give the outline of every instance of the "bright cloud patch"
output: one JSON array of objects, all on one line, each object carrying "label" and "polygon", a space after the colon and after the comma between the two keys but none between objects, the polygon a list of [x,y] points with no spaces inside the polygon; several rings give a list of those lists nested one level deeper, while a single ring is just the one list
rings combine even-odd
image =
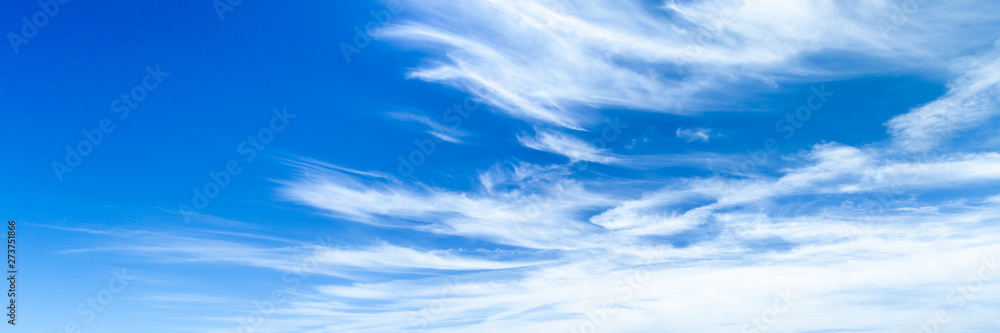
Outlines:
[{"label": "bright cloud patch", "polygon": [[676,136],[689,142],[693,142],[697,141],[704,142],[708,142],[712,137],[712,130],[704,128],[693,128],[689,129],[679,128],[676,131]]},{"label": "bright cloud patch", "polygon": [[537,150],[544,151],[565,156],[573,162],[582,161],[605,163],[605,164],[616,162],[617,158],[613,157],[606,149],[597,148],[590,143],[563,133],[552,131],[536,129],[536,135],[532,136],[518,136],[518,141],[527,147]]},{"label": "bright cloud patch", "polygon": [[[497,1],[483,0],[461,2],[435,0],[405,2],[416,18],[388,29],[383,35],[441,54],[432,65],[416,69],[411,76],[424,80],[447,83],[470,92],[515,117],[573,128],[595,119],[585,111],[587,106],[612,106],[681,114],[722,106],[749,93],[752,86],[771,85],[796,75],[817,79],[915,66],[948,66],[934,60],[959,54],[994,43],[995,37],[973,33],[972,25],[996,23],[997,17],[977,9],[992,5],[986,1],[958,1],[934,8],[934,3],[919,2],[903,10],[891,1],[810,1],[806,2],[714,0],[681,2],[538,0]],[[847,52],[874,59],[847,70],[829,63],[810,61],[811,57]],[[967,23],[968,27],[949,24],[957,19]],[[952,34],[933,34],[945,30]]]}]

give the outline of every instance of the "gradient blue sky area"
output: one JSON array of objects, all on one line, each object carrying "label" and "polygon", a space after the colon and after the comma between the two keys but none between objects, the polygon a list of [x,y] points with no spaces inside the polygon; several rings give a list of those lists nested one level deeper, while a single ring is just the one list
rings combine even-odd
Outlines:
[{"label": "gradient blue sky area", "polygon": [[[1000,285],[987,275],[1000,252],[1000,140],[997,135],[1000,106],[1000,6],[990,1],[581,1],[576,0],[460,1],[170,1],[123,3],[10,0],[1,5],[0,18],[8,43],[0,55],[2,217],[18,220],[19,268],[17,332],[214,332],[652,332],[915,332],[936,327],[954,332],[992,331],[998,327]],[[796,295],[788,308],[771,308],[790,291]],[[217,188],[219,194],[200,202],[199,195]],[[73,162],[80,146],[91,151]]]}]

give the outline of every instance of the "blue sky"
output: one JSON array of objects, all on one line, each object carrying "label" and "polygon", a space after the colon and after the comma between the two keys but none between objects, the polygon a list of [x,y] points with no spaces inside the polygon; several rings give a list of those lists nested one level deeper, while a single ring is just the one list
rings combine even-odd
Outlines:
[{"label": "blue sky", "polygon": [[1000,327],[996,259],[1000,252],[1000,139],[996,136],[1000,117],[1000,7],[988,1],[582,1],[578,0],[275,2],[181,1],[133,4],[18,0],[5,3],[0,14],[9,48],[1,53],[3,115],[0,213],[19,223],[19,329],[28,332],[482,332],[844,332],[981,332]]}]

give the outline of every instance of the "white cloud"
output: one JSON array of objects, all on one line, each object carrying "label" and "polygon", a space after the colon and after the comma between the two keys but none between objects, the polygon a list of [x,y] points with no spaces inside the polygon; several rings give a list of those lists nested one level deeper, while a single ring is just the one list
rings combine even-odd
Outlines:
[{"label": "white cloud", "polygon": [[997,196],[990,197],[986,199],[986,202],[991,203],[1000,204],[1000,195],[995,195]]},{"label": "white cloud", "polygon": [[693,128],[689,129],[679,128],[676,131],[676,135],[677,137],[685,140],[690,143],[696,141],[707,142],[713,137],[711,129],[703,128]]},{"label": "white cloud", "polygon": [[887,125],[898,146],[909,151],[925,151],[937,148],[959,132],[986,124],[988,119],[1000,114],[1000,62],[997,52],[992,52],[986,56],[970,61],[963,66],[970,67],[964,76],[951,83],[948,93],[943,97],[890,120]]},{"label": "white cloud", "polygon": [[320,249],[315,255],[321,264],[331,264],[339,266],[347,266],[364,269],[370,271],[402,271],[408,269],[468,270],[491,270],[529,266],[537,263],[494,261],[461,256],[446,250],[419,250],[401,247],[383,243],[379,245],[359,250],[351,249],[334,249],[328,248]]},{"label": "white cloud", "polygon": [[[348,279],[347,283],[317,282],[280,309],[259,330],[281,332],[320,330],[363,332],[403,331],[427,325],[428,332],[571,331],[598,314],[604,331],[646,332],[662,328],[667,321],[673,329],[688,331],[736,331],[772,304],[778,290],[791,290],[798,298],[774,325],[775,330],[804,331],[819,329],[863,331],[910,330],[913,324],[952,304],[953,288],[976,274],[984,261],[1000,255],[1000,207],[988,203],[989,198],[939,205],[942,209],[929,209],[926,203],[895,199],[882,209],[840,204],[844,195],[861,203],[869,193],[897,183],[920,192],[971,182],[1000,182],[1000,177],[990,172],[1000,160],[996,153],[959,154],[926,161],[886,161],[883,149],[829,143],[817,145],[774,178],[734,179],[719,176],[661,180],[656,190],[639,191],[636,181],[575,180],[567,167],[521,164],[494,167],[477,174],[482,188],[460,191],[392,182],[365,172],[344,173],[304,163],[301,178],[283,184],[288,198],[357,222],[384,225],[406,220],[417,223],[393,225],[424,233],[480,239],[518,248],[484,253],[459,249],[423,249],[385,243],[363,246],[298,245],[291,247],[269,247],[194,237],[126,238],[139,244],[108,249],[179,262],[221,262],[290,271],[311,257],[319,262],[311,272]],[[985,288],[969,300],[977,305],[960,310],[966,319],[949,324],[957,331],[993,321],[1000,289]],[[432,274],[400,275],[431,270],[453,271],[443,278]],[[614,313],[594,314],[610,303]],[[895,307],[900,301],[914,306]],[[816,204],[824,209],[805,209]],[[786,200],[802,201],[790,206]]]},{"label": "white cloud", "polygon": [[[910,68],[941,71],[946,65],[938,59],[947,59],[993,43],[997,36],[979,33],[976,27],[996,24],[997,17],[979,9],[991,6],[989,1],[958,0],[929,10],[925,3],[898,26],[890,22],[898,7],[891,1],[807,1],[743,0],[670,1],[659,7],[643,1],[486,0],[464,1],[423,0],[406,2],[406,8],[416,18],[384,30],[384,35],[432,52],[432,65],[416,69],[411,76],[424,80],[449,84],[474,94],[514,117],[578,129],[595,118],[585,111],[594,106],[611,106],[688,115],[706,109],[734,108],[734,103],[764,84],[805,79],[814,80]],[[825,52],[855,54],[873,59],[848,69],[808,60]],[[890,36],[883,33],[887,22],[894,29]],[[957,21],[966,22],[960,27],[951,23]]]},{"label": "white cloud", "polygon": [[[321,283],[292,298],[258,328],[263,331],[286,332],[317,330],[364,332],[402,331],[420,328],[426,322],[428,331],[441,332],[572,331],[594,318],[603,330],[619,332],[647,332],[662,329],[667,322],[674,329],[689,331],[735,331],[771,306],[779,291],[790,291],[795,298],[791,307],[774,324],[776,330],[805,331],[818,329],[862,331],[908,331],[943,307],[965,319],[950,323],[952,330],[968,330],[993,321],[1000,290],[992,287],[1000,278],[997,274],[977,292],[968,292],[971,306],[955,308],[954,289],[977,275],[986,262],[1000,256],[1000,228],[982,219],[1000,219],[997,207],[964,213],[941,213],[891,217],[870,222],[870,232],[857,237],[845,236],[835,219],[819,217],[771,218],[758,215],[723,214],[718,217],[727,231],[698,245],[705,250],[644,247],[631,247],[622,243],[613,251],[566,252],[557,264],[533,267],[518,272],[492,271],[442,277],[426,276],[371,282],[362,279],[346,284]],[[378,269],[414,259],[419,263],[437,262],[437,257],[391,249],[357,252],[363,257],[328,260]],[[792,250],[751,252],[742,245],[744,241],[771,238],[785,239],[796,244]],[[208,318],[209,323],[231,329],[234,318]],[[978,220],[962,223],[951,223],[976,215]],[[199,251],[197,255],[210,257],[212,253]],[[899,301],[913,306],[897,307]],[[610,306],[612,312],[600,313]]]},{"label": "white cloud", "polygon": [[356,279],[376,272],[389,273],[411,273],[432,270],[466,271],[499,270],[545,264],[543,260],[523,260],[523,255],[501,251],[485,253],[451,249],[440,250],[404,247],[383,242],[375,245],[350,247],[326,243],[314,244],[298,243],[291,246],[272,246],[260,244],[251,244],[251,240],[260,239],[257,235],[232,235],[237,239],[229,240],[217,239],[218,233],[208,232],[204,235],[190,236],[180,236],[168,233],[156,232],[124,231],[107,236],[121,237],[116,246],[88,248],[66,251],[72,253],[106,251],[121,252],[152,257],[159,261],[183,263],[188,262],[226,263],[308,274],[317,274]]},{"label": "white cloud", "polygon": [[617,162],[618,158],[614,157],[607,149],[596,148],[591,144],[567,134],[554,131],[538,129],[536,127],[534,136],[522,135],[518,136],[518,141],[525,146],[536,150],[548,152],[565,156],[572,162],[584,161],[608,164]]},{"label": "white cloud", "polygon": [[[361,179],[333,171],[326,172],[309,169],[301,180],[287,183],[283,191],[289,199],[329,211],[338,217],[379,226],[407,227],[423,231],[483,239],[505,244],[547,249],[591,247],[583,237],[593,226],[568,218],[584,207],[598,207],[612,203],[608,197],[588,191],[579,183],[562,177],[550,177],[544,173],[558,173],[562,169],[528,168],[515,168],[513,176],[505,171],[490,171],[479,177],[487,191],[480,193],[465,193],[424,186],[409,186]],[[527,184],[519,183],[517,187],[502,190],[492,189],[505,177],[518,177],[532,179]],[[526,172],[533,175],[516,174]]]},{"label": "white cloud", "polygon": [[464,143],[458,138],[469,135],[468,134],[453,127],[446,126],[437,122],[426,116],[405,112],[394,112],[387,114],[391,117],[398,120],[408,121],[412,121],[420,123],[431,128],[427,133],[436,137],[444,141],[459,144]]}]

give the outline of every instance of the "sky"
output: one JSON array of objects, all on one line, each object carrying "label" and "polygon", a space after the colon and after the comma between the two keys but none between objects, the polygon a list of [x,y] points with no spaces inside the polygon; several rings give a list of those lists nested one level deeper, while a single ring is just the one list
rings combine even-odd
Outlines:
[{"label": "sky", "polygon": [[21,332],[759,332],[985,332],[1000,328],[1000,53],[1000,5],[986,0],[927,1],[631,0],[306,1],[276,2],[220,0],[113,3],[63,0],[12,0],[0,5],[0,19],[8,44],[1,53],[0,216],[17,222],[17,323],[3,329]]}]

